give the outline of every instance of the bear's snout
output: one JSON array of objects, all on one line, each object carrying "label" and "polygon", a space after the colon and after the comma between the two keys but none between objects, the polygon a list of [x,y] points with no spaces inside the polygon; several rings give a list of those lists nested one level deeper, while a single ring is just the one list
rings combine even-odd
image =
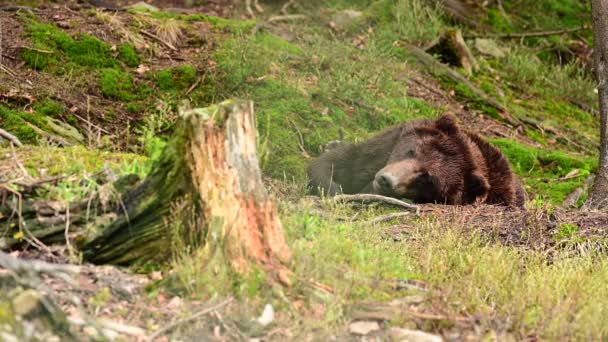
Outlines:
[{"label": "bear's snout", "polygon": [[385,167],[376,173],[373,183],[374,191],[379,194],[394,197],[401,197],[410,194],[413,189],[413,185],[419,177],[425,174],[419,162],[414,159],[408,159],[389,164]]},{"label": "bear's snout", "polygon": [[387,173],[381,173],[383,174],[378,173],[375,178],[373,185],[376,192],[384,194],[389,194],[393,192],[394,186],[396,182],[395,178],[391,174]]}]

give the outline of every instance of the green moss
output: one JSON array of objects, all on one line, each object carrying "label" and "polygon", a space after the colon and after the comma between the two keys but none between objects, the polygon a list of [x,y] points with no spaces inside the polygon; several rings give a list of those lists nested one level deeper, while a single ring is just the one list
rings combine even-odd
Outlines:
[{"label": "green moss", "polygon": [[[492,139],[491,141],[502,150],[509,159],[514,170],[523,180],[528,189],[531,194],[543,198],[553,204],[560,204],[564,200],[566,196],[583,183],[586,177],[597,169],[597,162],[596,158],[579,156],[567,154],[559,151],[551,151],[534,148],[506,139]],[[575,177],[567,179],[561,178],[574,170],[578,170]]]},{"label": "green moss", "polygon": [[184,65],[159,71],[156,77],[156,81],[159,88],[164,91],[173,92],[181,92],[187,90],[196,80],[196,69],[190,65]]},{"label": "green moss", "polygon": [[176,19],[194,22],[206,22],[212,25],[216,29],[237,34],[250,32],[255,26],[255,21],[249,20],[234,20],[217,17],[204,14],[182,15],[160,11],[158,12],[152,12],[151,16],[157,19]]},{"label": "green moss", "polygon": [[0,127],[14,135],[23,143],[35,143],[39,134],[26,123],[28,122],[45,127],[41,123],[42,119],[36,114],[25,113],[10,109],[7,107],[0,105]]},{"label": "green moss", "polygon": [[133,81],[131,76],[124,72],[114,69],[102,69],[99,73],[99,82],[102,93],[105,97],[121,100],[129,100],[133,98],[132,91],[133,93]]},{"label": "green moss", "polygon": [[127,66],[132,67],[137,67],[140,63],[140,58],[136,51],[134,46],[131,44],[121,44],[118,49],[118,54],[119,60],[123,61]]},{"label": "green moss", "polygon": [[488,19],[488,24],[498,31],[503,32],[512,32],[512,25],[510,20],[504,16],[502,14],[498,9],[490,8],[487,13]]},{"label": "green moss", "polygon": [[55,117],[65,112],[65,107],[61,104],[53,100],[49,99],[45,99],[44,101],[38,102],[34,104],[34,108],[37,113],[48,116]]},{"label": "green moss", "polygon": [[130,113],[136,113],[140,111],[141,111],[140,105],[134,102],[129,102],[127,105],[127,111]]},{"label": "green moss", "polygon": [[22,53],[22,57],[28,66],[40,70],[57,65],[61,57],[65,58],[66,62],[72,63],[79,66],[85,66],[97,68],[111,67],[116,65],[116,60],[111,56],[109,45],[90,35],[80,34],[74,39],[54,25],[42,23],[32,18],[26,18],[25,25],[27,35],[36,49],[49,51],[47,53],[33,50],[23,49]]},{"label": "green moss", "polygon": [[579,227],[575,224],[567,223],[559,226],[558,229],[557,234],[554,235],[554,239],[557,243],[561,240],[573,237],[579,230]]}]

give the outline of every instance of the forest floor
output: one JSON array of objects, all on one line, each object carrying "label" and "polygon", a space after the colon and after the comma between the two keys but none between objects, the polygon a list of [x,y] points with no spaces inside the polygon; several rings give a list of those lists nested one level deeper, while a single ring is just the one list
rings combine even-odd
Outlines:
[{"label": "forest floor", "polygon": [[[504,0],[506,14],[493,7],[474,6],[470,11],[479,25],[472,25],[468,17],[454,23],[445,13],[418,0],[295,2],[283,11],[284,3],[262,2],[264,13],[256,11],[256,19],[247,14],[244,2],[212,1],[186,9],[181,1],[151,1],[160,11],[104,9],[75,1],[21,1],[22,8],[0,9],[0,127],[18,136],[23,148],[0,143],[0,204],[17,208],[20,201],[35,200],[55,210],[58,231],[77,243],[92,228],[85,223],[71,224],[64,204],[93,197],[110,198],[116,193],[110,182],[132,173],[144,179],[176,120],[178,104],[185,98],[200,108],[233,96],[253,100],[257,111],[259,156],[268,189],[277,198],[287,240],[294,254],[294,286],[285,290],[266,285],[256,277],[208,285],[217,280],[203,276],[186,250],[174,250],[170,261],[123,268],[82,264],[79,273],[69,280],[44,275],[39,288],[64,310],[73,339],[141,340],[168,326],[158,340],[415,340],[570,340],[607,338],[608,330],[602,319],[608,314],[608,258],[606,254],[608,212],[579,210],[586,197],[588,178],[597,169],[598,120],[595,87],[588,69],[590,47],[589,10],[581,1],[545,0],[526,5]],[[331,140],[357,141],[389,125],[412,119],[434,117],[446,111],[455,114],[462,125],[483,135],[503,150],[525,185],[528,197],[524,210],[508,210],[491,206],[422,205],[420,213],[383,221],[378,219],[397,210],[377,204],[357,205],[305,196],[305,164]],[[468,87],[421,63],[406,50],[405,43],[425,47],[447,29],[460,27],[478,63],[470,76],[462,68],[452,67],[504,108],[500,111]],[[37,241],[0,210],[0,249],[13,245],[11,255],[52,262],[81,264],[78,255],[63,244],[45,246]],[[10,308],[0,305],[0,340],[46,333],[41,330],[11,330]],[[499,36],[510,33],[544,31],[554,28],[581,27],[580,31],[515,40]],[[136,1],[106,1],[119,9]],[[0,280],[8,275],[0,268]]]}]

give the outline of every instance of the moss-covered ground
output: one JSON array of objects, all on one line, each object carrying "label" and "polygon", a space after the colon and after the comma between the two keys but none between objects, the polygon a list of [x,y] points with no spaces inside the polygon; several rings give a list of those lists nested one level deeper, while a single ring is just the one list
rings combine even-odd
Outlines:
[{"label": "moss-covered ground", "polygon": [[[310,1],[298,1],[290,10],[305,17],[290,21],[245,20],[158,12],[104,12],[84,9],[78,14],[66,12],[69,28],[54,22],[51,11],[11,14],[7,22],[18,28],[7,34],[20,47],[8,51],[16,60],[4,60],[12,69],[35,80],[35,86],[23,87],[6,73],[0,74],[0,127],[16,135],[27,147],[14,151],[4,144],[0,152],[0,183],[23,176],[23,171],[35,178],[66,176],[40,193],[42,198],[66,201],[88,197],[97,190],[97,178],[105,168],[118,175],[134,173],[144,176],[175,122],[178,103],[185,99],[201,107],[232,97],[250,98],[255,103],[261,167],[279,201],[281,216],[294,257],[294,286],[281,292],[267,286],[258,272],[245,279],[222,278],[198,264],[184,245],[171,264],[177,277],[168,290],[161,285],[150,286],[149,297],[155,298],[167,290],[207,300],[215,294],[236,293],[246,310],[257,310],[270,301],[277,311],[276,331],[238,324],[236,329],[250,337],[276,333],[276,337],[318,339],[343,334],[345,325],[354,318],[386,317],[387,326],[405,326],[465,338],[568,340],[607,338],[608,331],[602,320],[608,307],[605,283],[608,278],[604,221],[565,219],[557,207],[596,170],[599,125],[594,82],[576,49],[593,41],[589,29],[558,35],[520,39],[491,38],[505,57],[490,57],[472,48],[479,69],[467,77],[475,86],[505,106],[507,114],[498,112],[461,84],[435,77],[407,51],[405,43],[425,46],[446,29],[459,27],[471,47],[475,46],[474,36],[581,27],[590,23],[589,7],[576,0],[503,1],[504,12],[494,5],[474,8],[480,27],[454,23],[444,11],[421,0]],[[484,229],[471,231],[472,220],[444,220],[439,214],[373,224],[369,220],[392,211],[378,206],[353,207],[324,200],[304,200],[305,166],[331,140],[359,141],[390,125],[418,118],[433,118],[444,112],[455,112],[462,125],[485,136],[507,155],[515,172],[522,178],[529,196],[524,226],[539,216],[548,244],[534,243],[536,231],[527,230],[487,233],[504,229],[498,213],[480,215]],[[396,311],[394,300],[420,298],[420,303]],[[356,10],[360,15],[345,21],[336,18],[344,10]],[[77,130],[85,138],[66,137],[67,126]],[[281,6],[264,3],[267,13],[277,14]],[[522,123],[520,128],[508,126],[505,114]],[[54,137],[75,142],[64,148]],[[167,265],[150,265],[150,271],[165,270]],[[144,30],[166,42],[141,35]],[[503,237],[517,234],[517,244]]]}]

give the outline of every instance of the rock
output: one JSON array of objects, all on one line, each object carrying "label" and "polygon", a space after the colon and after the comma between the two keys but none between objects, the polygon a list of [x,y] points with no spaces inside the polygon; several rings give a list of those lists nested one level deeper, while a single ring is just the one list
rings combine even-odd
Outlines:
[{"label": "rock", "polygon": [[134,4],[124,7],[127,9],[134,9],[132,10],[147,12],[145,11],[152,12],[158,12],[159,10],[158,8],[145,2],[141,1]]},{"label": "rock", "polygon": [[479,38],[475,40],[474,45],[477,50],[482,54],[496,58],[502,58],[506,56],[503,50],[499,48],[495,41],[491,39],[485,39]]},{"label": "rock", "polygon": [[444,341],[442,337],[438,335],[427,333],[419,330],[415,330],[399,328],[392,328],[388,331],[392,341],[407,342],[442,342]]},{"label": "rock", "polygon": [[343,30],[349,27],[353,23],[355,19],[361,17],[363,14],[359,11],[348,9],[339,12],[333,15],[331,20],[335,29],[339,30]]},{"label": "rock", "polygon": [[16,296],[13,300],[13,305],[15,313],[20,316],[24,316],[30,314],[38,308],[41,303],[42,295],[37,291],[32,289],[28,289],[23,291]]},{"label": "rock", "polygon": [[271,304],[266,304],[263,311],[262,315],[258,318],[257,317],[257,322],[263,326],[266,326],[271,323],[274,319],[274,312],[273,308]]},{"label": "rock", "polygon": [[380,327],[378,323],[374,321],[358,321],[351,323],[349,326],[349,330],[351,334],[362,335],[367,335],[372,332],[380,329]]}]

